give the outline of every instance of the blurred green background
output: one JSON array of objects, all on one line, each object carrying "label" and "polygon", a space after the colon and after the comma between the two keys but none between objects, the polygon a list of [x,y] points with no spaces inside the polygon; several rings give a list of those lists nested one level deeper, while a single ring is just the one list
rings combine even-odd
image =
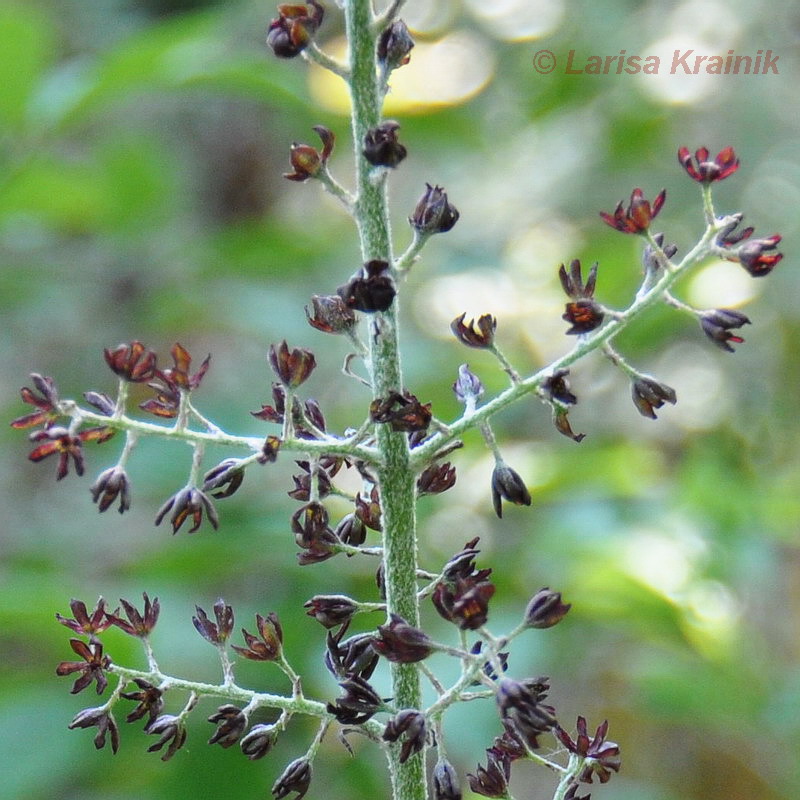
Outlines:
[{"label": "blurred green background", "polygon": [[[718,213],[742,210],[759,235],[781,232],[786,257],[769,279],[752,280],[737,264],[713,264],[681,285],[677,294],[701,307],[738,306],[754,320],[734,356],[712,347],[691,319],[667,310],[652,312],[617,342],[633,363],[676,388],[679,402],[653,422],[636,414],[623,376],[598,356],[576,365],[570,378],[580,401],[570,420],[587,438],[579,446],[555,433],[546,407],[529,400],[498,417],[495,428],[506,458],[528,481],[535,503],[494,520],[489,495],[490,458],[476,435],[454,457],[460,480],[448,494],[420,500],[422,560],[434,569],[477,534],[497,585],[491,624],[496,633],[514,625],[528,597],[544,584],[559,589],[575,607],[561,627],[525,636],[512,651],[512,676],[550,675],[553,701],[566,728],[582,713],[593,727],[607,717],[623,752],[623,772],[592,796],[622,800],[770,800],[793,797],[800,780],[796,743],[800,734],[800,466],[797,238],[800,200],[799,9],[793,1],[591,2],[584,0],[418,0],[403,13],[419,42],[390,99],[410,154],[390,182],[397,250],[410,240],[406,219],[427,181],[444,185],[463,216],[451,233],[432,239],[402,290],[404,362],[408,386],[446,421],[460,413],[449,386],[466,360],[492,393],[506,384],[491,356],[458,346],[447,325],[459,312],[497,314],[499,343],[521,371],[532,371],[569,349],[556,267],[573,258],[600,262],[598,298],[621,309],[631,300],[640,276],[638,241],[610,230],[596,216],[640,185],[649,197],[665,186],[669,197],[656,226],[685,253],[703,228],[699,191],[676,164],[677,147],[735,147],[743,166],[715,192]],[[0,6],[0,304],[0,401],[7,420],[26,412],[17,392],[33,370],[56,378],[63,397],[115,387],[101,349],[138,338],[167,358],[170,345],[180,340],[198,361],[211,351],[213,364],[195,401],[204,413],[227,430],[258,436],[275,430],[248,415],[271,397],[266,348],[281,339],[314,349],[320,365],[306,387],[323,407],[332,431],[360,423],[368,404],[364,388],[339,374],[347,343],[310,329],[302,312],[312,293],[330,293],[360,265],[355,234],[345,214],[316,187],[283,181],[291,141],[317,143],[310,126],[325,123],[338,137],[331,170],[348,184],[351,144],[341,88],[301,61],[277,62],[262,44],[274,6],[250,0],[16,0]],[[188,536],[152,526],[155,510],[186,481],[190,450],[143,440],[130,463],[135,505],[128,515],[98,514],[88,495],[93,476],[115,462],[119,441],[87,448],[87,476],[54,482],[55,463],[30,464],[25,434],[3,431],[0,746],[5,797],[35,800],[265,797],[284,764],[304,752],[314,728],[299,718],[269,758],[251,764],[238,752],[208,746],[210,703],[197,709],[186,748],[167,764],[144,751],[151,742],[136,726],[123,726],[120,754],[93,750],[90,732],[65,730],[75,713],[97,700],[89,691],[75,698],[54,665],[70,656],[67,630],[53,620],[75,598],[160,596],[163,614],[153,641],[163,669],[176,675],[216,680],[216,653],[191,628],[195,602],[207,610],[222,595],[252,631],[255,612],[279,611],[290,657],[311,696],[332,700],[338,690],[321,665],[324,632],[301,608],[314,593],[344,592],[374,600],[373,564],[341,558],[299,569],[289,528],[290,459],[252,471],[236,497],[219,503],[222,529]],[[355,741],[354,759],[329,735],[308,797],[387,796],[386,781],[376,749]],[[457,708],[447,719],[450,755],[461,774],[473,769],[500,728],[492,703]],[[690,48],[701,54],[777,54],[778,75],[669,75],[669,53]],[[568,51],[577,65],[599,56],[666,54],[659,76],[566,74]],[[523,765],[513,774],[516,798],[550,798],[551,776]],[[287,687],[271,666],[245,664],[238,673],[244,685],[279,691]],[[332,2],[319,42],[333,53],[341,48],[341,15]],[[136,644],[110,631],[107,649],[120,663],[140,664]],[[545,48],[558,59],[552,74],[537,74],[533,55]],[[452,635],[428,606],[426,621],[441,638]],[[208,452],[208,467],[229,453]]]}]

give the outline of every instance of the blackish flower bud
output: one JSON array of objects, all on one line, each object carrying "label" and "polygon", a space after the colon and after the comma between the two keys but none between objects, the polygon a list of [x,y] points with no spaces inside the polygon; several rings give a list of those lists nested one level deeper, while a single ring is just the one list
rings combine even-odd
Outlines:
[{"label": "blackish flower bud", "polygon": [[723,180],[737,170],[739,166],[739,161],[736,156],[733,148],[729,146],[723,149],[712,161],[709,157],[709,152],[707,148],[703,147],[697,150],[693,159],[689,150],[686,146],[679,148],[678,155],[679,163],[693,180],[707,185],[715,181]]},{"label": "blackish flower bud", "polygon": [[524,618],[527,627],[541,629],[552,627],[562,620],[571,607],[571,604],[564,604],[561,600],[561,593],[552,591],[547,586],[537,592],[529,602],[526,608]]},{"label": "blackish flower bud", "polygon": [[156,743],[148,747],[148,752],[157,752],[167,745],[167,749],[161,757],[161,761],[167,761],[172,758],[179,749],[186,743],[187,731],[183,719],[179,716],[163,714],[147,727],[146,733],[160,737]]},{"label": "blackish flower bud", "polygon": [[358,675],[368,680],[374,671],[379,660],[378,654],[374,648],[375,637],[370,633],[358,634],[341,642],[342,629],[335,636],[329,632],[326,643],[327,647],[324,659],[325,666],[336,678],[341,679]]},{"label": "blackish flower bud", "polygon": [[517,505],[530,506],[532,501],[531,496],[528,490],[519,474],[502,461],[498,461],[495,465],[492,475],[491,485],[493,505],[498,518],[502,518],[502,500],[504,499]]},{"label": "blackish flower bud", "polygon": [[754,231],[754,227],[746,227],[740,230],[736,230],[743,219],[743,214],[737,213],[730,216],[731,221],[720,229],[717,235],[716,244],[721,247],[731,247],[750,237]]},{"label": "blackish flower bud", "polygon": [[[342,518],[336,527],[335,532],[336,537],[343,543],[352,546],[360,546],[365,542],[367,534],[367,527],[361,517],[356,513],[351,513]],[[380,517],[378,517],[378,524],[380,524]]]},{"label": "blackish flower bud", "polygon": [[458,377],[452,387],[457,399],[462,403],[466,404],[470,402],[474,403],[484,394],[484,387],[481,381],[475,374],[471,372],[467,364],[461,364],[458,370]]},{"label": "blackish flower bud", "polygon": [[247,729],[248,717],[240,708],[230,704],[224,704],[218,708],[217,712],[208,717],[208,721],[218,725],[217,729],[208,741],[209,745],[217,743],[224,748],[229,748],[238,741],[243,732]]},{"label": "blackish flower bud", "polygon": [[285,797],[292,792],[296,792],[295,800],[300,800],[306,793],[310,785],[312,774],[311,762],[304,756],[291,762],[274,784],[271,791],[276,800]]},{"label": "blackish flower bud", "polygon": [[204,475],[202,491],[210,494],[217,499],[226,498],[235,493],[242,484],[244,477],[244,468],[241,464],[241,460],[236,458],[226,458]]},{"label": "blackish flower bud", "polygon": [[276,375],[287,388],[295,388],[307,380],[316,365],[315,357],[311,351],[301,348],[296,348],[290,351],[285,340],[277,346],[271,345],[269,351],[269,362]]},{"label": "blackish flower bud", "polygon": [[113,350],[104,349],[104,356],[108,365],[116,375],[130,382],[147,382],[155,376],[156,368],[156,354],[152,351],[147,350],[141,342],[134,341],[129,344],[122,344]]},{"label": "blackish flower bud", "polygon": [[377,630],[378,635],[373,642],[374,649],[388,660],[397,663],[413,663],[424,660],[432,653],[431,640],[423,631],[410,625],[399,615],[391,614],[389,623],[379,626]]},{"label": "blackish flower bud", "polygon": [[386,399],[374,399],[370,405],[370,417],[374,422],[389,425],[393,431],[410,433],[427,430],[432,418],[431,404],[423,404],[410,392],[406,391],[401,394],[393,391]]},{"label": "blackish flower bud", "polygon": [[134,681],[139,688],[138,692],[121,692],[120,696],[126,699],[137,701],[137,706],[126,716],[126,722],[130,723],[142,719],[146,714],[148,718],[145,724],[146,731],[149,727],[162,712],[164,704],[162,691],[144,679],[134,677]]},{"label": "blackish flower bud", "polygon": [[676,391],[667,385],[650,378],[641,377],[632,383],[632,399],[639,413],[652,419],[656,419],[655,409],[661,408],[666,401],[674,405],[677,400]]},{"label": "blackish flower bud", "polygon": [[387,120],[366,132],[364,140],[363,154],[367,161],[374,166],[394,168],[407,156],[407,148],[397,141],[397,132],[401,126],[395,120]]},{"label": "blackish flower bud", "polygon": [[448,462],[441,464],[434,464],[425,469],[420,475],[417,480],[417,488],[418,496],[443,493],[454,486],[456,482],[456,470],[454,466]]},{"label": "blackish flower bud", "polygon": [[557,723],[552,707],[540,703],[540,697],[534,684],[530,686],[525,682],[520,682],[507,678],[501,678],[498,688],[496,698],[501,716],[511,721],[515,730],[531,749],[537,749],[539,745],[537,737],[553,728]]},{"label": "blackish flower bud", "polygon": [[410,224],[422,235],[428,235],[447,232],[452,229],[458,220],[460,215],[458,211],[448,200],[446,192],[439,186],[432,186],[426,183],[426,190],[418,202],[412,215],[409,219]]},{"label": "blackish flower bud", "polygon": [[322,22],[324,15],[324,8],[315,0],[309,0],[309,4],[282,4],[278,6],[279,17],[271,21],[267,33],[266,42],[276,56],[282,58],[289,58],[296,57],[310,44],[313,37]]},{"label": "blackish flower bud", "polygon": [[468,772],[467,777],[471,792],[492,798],[508,798],[508,781],[510,777],[510,763],[507,759],[499,757],[487,750],[487,767],[478,766],[474,774]]},{"label": "blackish flower bud", "polygon": [[390,272],[388,261],[373,260],[365,263],[364,267],[352,277],[348,283],[341,286],[337,289],[337,293],[348,308],[357,310],[367,313],[382,312],[388,310],[392,303],[396,294],[396,288]]},{"label": "blackish flower bud", "polygon": [[585,284],[582,275],[582,269],[580,260],[575,259],[570,262],[570,268],[568,274],[564,264],[561,264],[559,270],[559,278],[563,289],[567,296],[575,300],[584,299],[591,299],[594,295],[598,265],[596,261],[590,269]]},{"label": "blackish flower bud", "polygon": [[657,215],[663,206],[666,196],[666,192],[663,188],[656,198],[652,205],[645,199],[641,188],[634,188],[627,209],[623,210],[623,201],[619,203],[613,213],[600,212],[601,218],[609,225],[619,231],[624,233],[641,234],[647,230],[651,222]]},{"label": "blackish flower bud", "polygon": [[464,322],[467,313],[463,313],[451,322],[451,330],[455,336],[461,343],[474,348],[492,348],[494,341],[494,336],[497,324],[496,318],[489,314],[481,315],[477,320],[473,319],[468,323]]},{"label": "blackish flower bud", "polygon": [[352,329],[356,322],[356,317],[352,310],[346,305],[341,297],[337,295],[313,295],[311,299],[313,315],[309,314],[308,308],[305,309],[308,321],[311,326],[325,333],[340,334]]},{"label": "blackish flower bud", "polygon": [[220,598],[213,606],[216,622],[210,621],[204,610],[196,605],[196,616],[192,616],[192,621],[199,634],[210,643],[218,646],[224,644],[229,638],[232,632],[234,623],[234,613],[232,607],[227,604]]},{"label": "blackish flower bud", "polygon": [[768,237],[757,239],[751,239],[739,247],[735,254],[738,260],[752,277],[762,277],[770,273],[775,266],[783,259],[783,253],[772,253],[783,238],[778,234],[774,234]]},{"label": "blackish flower bud", "polygon": [[390,71],[406,64],[410,61],[410,52],[415,44],[404,21],[397,19],[383,31],[379,37],[376,50],[378,59],[385,72]]},{"label": "blackish flower bud", "polygon": [[731,333],[731,329],[737,329],[750,322],[749,318],[741,312],[727,309],[718,309],[704,312],[700,317],[701,328],[708,338],[721,348],[729,352],[735,352],[730,343],[743,343],[745,339]]},{"label": "blackish flower bud", "polygon": [[358,609],[358,604],[348,597],[341,595],[316,595],[305,603],[303,607],[308,608],[307,615],[314,617],[318,622],[328,629],[349,623]]},{"label": "blackish flower bud", "polygon": [[130,509],[130,484],[126,472],[119,465],[103,471],[90,488],[93,502],[97,503],[99,512],[105,512],[118,497],[120,501],[118,510],[120,514]]},{"label": "blackish flower bud", "polygon": [[205,512],[212,527],[217,530],[219,522],[217,512],[210,500],[205,493],[195,487],[187,486],[166,501],[157,514],[154,524],[159,525],[171,510],[170,521],[173,530],[173,534],[177,532],[190,516],[193,524],[188,533],[197,532],[202,522],[203,514]]},{"label": "blackish flower bud", "polygon": [[260,638],[251,634],[244,629],[241,630],[248,647],[232,646],[235,651],[249,660],[264,661],[275,661],[281,658],[283,637],[282,629],[276,612],[271,612],[265,616],[257,614],[256,619]]},{"label": "blackish flower bud", "polygon": [[372,717],[376,712],[384,708],[385,703],[365,679],[359,676],[352,676],[341,682],[340,687],[344,690],[344,694],[336,700],[335,704],[328,703],[326,707],[328,712],[334,715],[341,724],[350,725],[358,725],[362,724]]},{"label": "blackish flower bud", "polygon": [[421,712],[411,709],[404,709],[388,721],[384,730],[382,737],[385,741],[396,742],[402,735],[404,739],[399,760],[401,764],[405,763],[410,756],[422,750],[425,744],[427,734],[425,716]]},{"label": "blackish flower bud", "polygon": [[98,730],[93,740],[96,748],[101,749],[105,746],[107,733],[110,737],[112,753],[116,754],[119,748],[119,731],[112,713],[102,707],[84,709],[76,715],[68,726],[70,730],[78,728],[87,728],[96,726]]},{"label": "blackish flower bud", "polygon": [[435,765],[432,776],[433,786],[433,796],[434,800],[462,800],[462,794],[456,771],[448,761],[440,759]]},{"label": "blackish flower bud", "polygon": [[120,599],[128,620],[124,620],[117,616],[116,613],[107,615],[111,623],[119,628],[129,635],[143,638],[148,636],[157,623],[160,612],[160,604],[157,597],[151,601],[147,593],[143,592],[144,607],[143,612],[139,612],[131,603],[124,599]]},{"label": "blackish flower bud", "polygon": [[259,724],[253,726],[249,732],[240,740],[240,746],[243,753],[251,760],[256,760],[266,755],[273,747],[278,737],[279,731],[275,725],[265,724]]}]

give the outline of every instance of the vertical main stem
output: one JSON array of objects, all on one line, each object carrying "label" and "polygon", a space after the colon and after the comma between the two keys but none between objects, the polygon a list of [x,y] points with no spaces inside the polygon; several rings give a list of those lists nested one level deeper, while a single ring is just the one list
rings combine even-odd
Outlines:
[{"label": "vertical main stem", "polygon": [[[346,0],[345,10],[351,77],[352,125],[354,141],[358,192],[355,208],[363,259],[393,262],[385,174],[375,182],[370,174],[370,166],[361,153],[365,133],[380,122],[382,105],[375,59],[375,40],[370,0]],[[399,615],[412,625],[419,625],[416,573],[417,568],[415,475],[410,466],[406,434],[393,432],[387,425],[378,425],[376,434],[382,462],[378,473],[382,515],[385,583],[387,611]],[[403,389],[397,321],[398,301],[396,297],[389,310],[375,315],[370,328],[370,369],[373,398],[384,398]],[[427,793],[423,753],[413,756],[404,764],[399,764],[399,748],[393,748],[389,756],[393,798],[397,800],[425,800]],[[420,674],[414,664],[392,664],[392,695],[397,708],[421,708]]]}]

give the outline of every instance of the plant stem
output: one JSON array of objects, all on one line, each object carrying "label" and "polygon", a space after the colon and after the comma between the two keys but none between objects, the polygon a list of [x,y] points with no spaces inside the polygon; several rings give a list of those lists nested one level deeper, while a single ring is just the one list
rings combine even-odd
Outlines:
[{"label": "plant stem", "polygon": [[[373,24],[370,0],[347,0],[345,7],[346,30],[350,55],[350,87],[352,106],[352,128],[355,152],[357,188],[355,215],[364,261],[376,259],[393,264],[386,186],[386,173],[377,181],[372,180],[371,167],[361,153],[365,132],[379,123],[382,103],[375,60],[376,33]],[[420,625],[416,583],[417,561],[416,538],[415,477],[409,463],[409,451],[405,434],[394,432],[386,425],[377,425],[377,446],[381,456],[378,475],[382,513],[384,560],[387,612],[398,614],[413,626]],[[376,315],[371,325],[369,364],[373,398],[384,398],[403,389],[397,323],[398,302],[396,297],[393,305],[385,312]],[[417,754],[400,765],[398,748],[390,748],[388,754],[393,800],[425,800],[427,793],[423,754]],[[392,664],[392,694],[397,708],[420,708],[421,688],[419,674],[414,664]]]}]

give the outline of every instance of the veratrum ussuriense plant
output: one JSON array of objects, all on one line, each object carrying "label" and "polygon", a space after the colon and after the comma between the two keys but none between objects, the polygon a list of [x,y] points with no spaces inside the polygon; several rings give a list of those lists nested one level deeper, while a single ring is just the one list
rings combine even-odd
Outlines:
[{"label": "veratrum ussuriense plant", "polygon": [[[299,503],[288,523],[297,544],[299,565],[313,565],[342,555],[372,558],[377,565],[377,596],[361,600],[335,592],[310,598],[304,608],[326,631],[319,655],[341,689],[337,697],[308,698],[283,646],[282,624],[274,612],[259,613],[234,644],[234,610],[221,598],[209,612],[197,606],[194,627],[219,654],[222,680],[215,685],[164,674],[149,641],[160,614],[159,600],[143,593],[143,604],[70,601],[71,616],[56,616],[71,632],[72,659],[57,664],[57,675],[73,677],[73,694],[94,686],[102,703],[79,710],[68,727],[94,729],[95,747],[120,747],[119,719],[141,723],[165,761],[186,743],[186,718],[208,700],[216,703],[204,712],[215,727],[208,743],[239,748],[250,760],[265,757],[294,717],[310,717],[318,723],[307,750],[275,773],[274,797],[303,796],[312,788],[314,763],[322,738],[338,727],[342,742],[359,733],[386,756],[394,800],[458,800],[464,784],[486,797],[510,797],[509,782],[515,761],[531,760],[547,768],[554,779],[554,800],[577,798],[581,783],[606,782],[620,769],[620,746],[608,738],[607,721],[591,730],[582,716],[573,727],[548,702],[549,678],[515,674],[509,650],[516,637],[557,625],[571,609],[559,592],[546,587],[534,591],[515,628],[502,634],[487,627],[495,587],[474,537],[441,566],[417,564],[416,498],[448,491],[457,479],[451,458],[465,432],[477,427],[496,461],[487,493],[499,518],[506,503],[529,506],[532,499],[523,477],[506,462],[492,432],[491,419],[515,401],[533,394],[549,407],[557,431],[579,443],[584,435],[573,431],[568,414],[577,400],[569,385],[569,369],[589,353],[599,350],[628,377],[635,410],[647,417],[677,398],[677,390],[628,363],[613,345],[617,334],[661,302],[694,316],[708,340],[731,352],[749,318],[735,309],[696,309],[671,294],[677,280],[711,256],[737,263],[754,277],[767,276],[781,259],[778,234],[755,238],[740,213],[717,217],[712,204],[712,187],[738,170],[739,162],[731,146],[712,157],[706,148],[678,150],[679,164],[700,187],[705,227],[696,244],[679,260],[669,237],[651,230],[667,199],[663,189],[649,201],[640,187],[601,219],[621,233],[638,236],[643,244],[641,286],[623,311],[606,307],[594,295],[603,270],[574,260],[557,271],[568,299],[563,317],[573,346],[564,355],[531,375],[509,362],[498,345],[497,319],[487,313],[469,321],[464,313],[452,321],[452,333],[464,346],[491,351],[509,379],[507,388],[488,399],[480,378],[465,365],[453,369],[453,390],[464,410],[456,420],[445,421],[405,383],[400,369],[398,315],[404,278],[416,264],[429,237],[450,231],[459,221],[459,212],[434,175],[409,215],[410,233],[404,252],[396,256],[389,227],[388,190],[392,174],[410,154],[399,140],[400,124],[381,115],[393,72],[408,62],[415,43],[399,15],[403,0],[376,14],[369,0],[346,0],[341,4],[349,47],[348,63],[340,63],[319,49],[314,38],[332,10],[313,0],[306,4],[281,4],[267,31],[267,44],[277,58],[302,57],[336,73],[349,86],[356,185],[347,189],[332,174],[335,132],[315,126],[320,145],[293,143],[287,180],[319,184],[349,211],[361,241],[357,270],[311,297],[307,321],[320,332],[344,337],[350,350],[345,371],[359,358],[364,364],[371,400],[352,400],[357,415],[346,432],[329,431],[320,405],[303,395],[303,384],[317,366],[311,351],[281,342],[268,347],[268,362],[275,376],[271,398],[252,416],[273,428],[248,436],[225,433],[197,409],[196,398],[211,358],[197,362],[176,342],[166,362],[137,340],[107,349],[104,361],[119,380],[115,397],[89,390],[81,402],[60,397],[54,379],[35,373],[21,397],[33,410],[10,423],[17,429],[33,429],[31,461],[56,461],[56,478],[85,473],[84,445],[124,439],[118,462],[98,474],[89,490],[100,511],[129,509],[132,494],[125,466],[143,436],[189,443],[194,453],[186,482],[155,512],[155,524],[167,523],[176,532],[220,524],[215,502],[232,496],[249,472],[282,457],[296,458],[299,467],[290,496]],[[444,719],[454,704],[481,699],[496,703],[498,728],[488,736],[485,758],[469,775],[458,775],[447,758]],[[286,679],[275,693],[247,689],[236,682],[236,658],[270,662]],[[357,470],[362,485],[345,517],[331,520],[325,501],[342,470]],[[140,641],[145,659],[138,667],[120,664],[104,650],[103,632],[113,625]],[[437,651],[453,658],[461,670],[449,685],[427,668],[426,658]],[[426,633],[423,619],[434,611],[453,625],[454,640],[441,643]],[[138,409],[157,418],[154,423],[131,415],[128,398],[131,383],[145,384],[153,393]],[[381,611],[384,622],[369,632],[346,635],[355,615]],[[369,681],[387,661],[393,689],[387,699]],[[227,446],[232,455],[213,466],[203,462],[208,444]],[[423,703],[422,681],[432,684],[436,700]],[[268,724],[253,721],[264,708],[278,717]],[[380,532],[380,546],[365,545],[369,530]],[[556,761],[541,751],[562,753]]]}]

